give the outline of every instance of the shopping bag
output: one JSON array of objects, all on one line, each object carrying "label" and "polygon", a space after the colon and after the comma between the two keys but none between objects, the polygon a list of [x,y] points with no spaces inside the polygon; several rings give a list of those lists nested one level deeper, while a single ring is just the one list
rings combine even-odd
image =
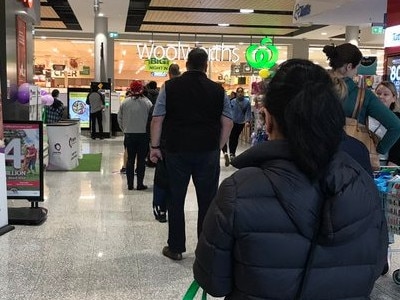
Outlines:
[{"label": "shopping bag", "polygon": [[[187,291],[183,297],[183,300],[191,300],[195,299],[196,295],[198,292],[200,288],[200,287],[196,280],[193,280]],[[201,299],[204,300],[208,299],[207,298],[206,292],[203,290]]]},{"label": "shopping bag", "polygon": [[358,116],[363,104],[364,100],[365,93],[365,89],[360,88],[358,93],[356,102],[354,110],[351,118],[347,117],[346,122],[344,129],[347,135],[351,136],[357,139],[363,143],[367,148],[369,152],[371,165],[373,170],[378,170],[380,166],[379,156],[376,150],[376,145],[378,141],[375,134],[370,131],[368,127],[368,118],[367,120],[367,124],[365,125],[359,123]]}]

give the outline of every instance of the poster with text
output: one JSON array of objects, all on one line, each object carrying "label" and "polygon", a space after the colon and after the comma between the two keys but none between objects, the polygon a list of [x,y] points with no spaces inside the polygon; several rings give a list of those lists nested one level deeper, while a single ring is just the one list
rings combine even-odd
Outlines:
[{"label": "poster with text", "polygon": [[7,198],[20,198],[35,201],[43,201],[43,158],[42,135],[42,122],[32,121],[10,122],[8,121],[3,124],[4,128],[5,156],[5,169],[7,188]]},{"label": "poster with text", "polygon": [[90,125],[89,121],[90,119],[90,109],[89,105],[86,104],[86,100],[88,93],[89,92],[83,92],[69,91],[68,96],[68,105],[69,115],[70,119],[79,119],[81,128],[89,129]]}]

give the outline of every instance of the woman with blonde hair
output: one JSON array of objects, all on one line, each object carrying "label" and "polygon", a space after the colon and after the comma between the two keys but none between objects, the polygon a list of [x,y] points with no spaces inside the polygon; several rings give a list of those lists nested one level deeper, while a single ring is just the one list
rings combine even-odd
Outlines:
[{"label": "woman with blonde hair", "polygon": [[[400,106],[398,100],[398,94],[397,90],[395,86],[392,82],[388,81],[383,81],[376,86],[375,92],[382,103],[392,111],[400,119]],[[388,165],[400,165],[400,138],[395,143],[390,149],[388,153],[387,159],[388,161]]]},{"label": "woman with blonde hair", "polygon": [[[353,78],[357,74],[357,70],[362,58],[362,54],[358,47],[349,43],[337,45],[328,45],[324,46],[323,51],[326,55],[333,72],[344,79],[348,91],[347,96],[342,104],[346,117],[351,117],[357,100],[359,89]],[[386,107],[381,102],[371,90],[366,89],[365,92],[364,101],[360,111],[358,119],[361,124],[366,124],[368,117],[374,118],[380,122],[387,130],[387,131],[378,144],[376,148],[377,152],[381,154],[386,154],[397,140],[400,138],[400,120]]]}]

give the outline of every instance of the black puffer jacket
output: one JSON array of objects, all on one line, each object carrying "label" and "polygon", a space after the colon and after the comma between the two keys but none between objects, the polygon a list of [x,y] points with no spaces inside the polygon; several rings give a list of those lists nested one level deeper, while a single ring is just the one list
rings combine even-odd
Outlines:
[{"label": "black puffer jacket", "polygon": [[[231,176],[223,181],[205,219],[202,232],[195,252],[194,277],[209,294],[227,299],[285,299],[290,300],[294,299],[301,280],[317,217],[320,213],[319,204],[324,202],[322,222],[311,270],[305,290],[305,299],[314,300],[330,299],[353,300],[369,299],[369,295],[385,264],[387,252],[387,230],[376,188],[372,179],[352,158],[343,152],[338,152],[325,174],[318,184],[312,184],[294,164],[286,141],[271,141],[253,147],[235,159],[233,163],[239,170]],[[279,193],[278,198],[274,189]]]}]

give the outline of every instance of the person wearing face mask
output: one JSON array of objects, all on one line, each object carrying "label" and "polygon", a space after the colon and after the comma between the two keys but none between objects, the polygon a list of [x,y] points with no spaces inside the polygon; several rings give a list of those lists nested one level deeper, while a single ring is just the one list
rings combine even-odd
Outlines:
[{"label": "person wearing face mask", "polygon": [[[353,76],[357,75],[357,70],[362,58],[362,54],[358,47],[350,43],[346,43],[338,46],[334,45],[326,45],[323,50],[329,60],[329,64],[335,74],[343,79],[347,86],[347,97],[342,103],[346,118],[347,117],[351,117],[355,106],[359,90],[359,88],[353,80]],[[397,140],[400,138],[400,119],[389,109],[384,105],[372,91],[366,89],[363,104],[358,115],[358,122],[365,125],[369,116],[376,119],[379,122],[387,129],[387,131],[377,145],[376,150],[379,154],[386,154]]]},{"label": "person wearing face mask", "polygon": [[[398,102],[398,93],[395,86],[392,82],[388,81],[383,81],[376,86],[375,92],[383,104],[387,107],[400,119],[400,106]],[[392,166],[400,165],[400,139],[395,142],[395,143],[390,149],[387,155],[387,165]],[[379,131],[381,127],[379,123],[377,131]],[[380,130],[385,130],[384,128]]]}]

